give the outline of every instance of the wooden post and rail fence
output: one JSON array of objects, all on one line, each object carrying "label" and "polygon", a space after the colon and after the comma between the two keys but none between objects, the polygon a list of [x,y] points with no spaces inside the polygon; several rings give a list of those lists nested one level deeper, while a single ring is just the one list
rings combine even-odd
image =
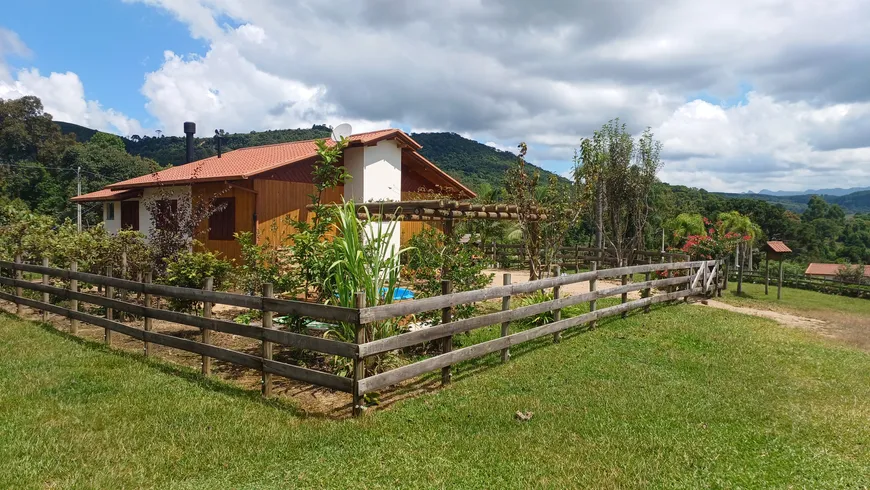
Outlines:
[{"label": "wooden post and rail fence", "polygon": [[[590,268],[594,266],[599,270],[603,265],[612,266],[620,265],[612,249],[574,246],[560,246],[554,255],[554,265],[558,265],[564,270],[572,270],[578,273],[584,266]],[[476,242],[482,256],[496,266],[508,268],[512,265],[528,265],[528,256],[524,244],[509,244],[493,242],[486,243]],[[637,250],[632,255],[630,260],[623,259],[629,265],[635,265],[647,263],[654,261],[659,262],[690,261],[690,256],[683,253]]]},{"label": "wooden post and rail fence", "polygon": [[[450,382],[456,364],[497,352],[506,363],[510,358],[510,347],[548,335],[557,343],[563,331],[583,326],[592,327],[596,321],[638,310],[647,311],[650,306],[704,294],[716,294],[722,286],[721,261],[705,261],[652,263],[562,275],[512,285],[510,274],[504,274],[502,286],[454,293],[448,280],[442,286],[443,295],[366,308],[365,293],[357,293],[355,309],[273,297],[271,285],[264,285],[261,296],[212,291],[209,282],[203,290],[154,284],[148,272],[138,281],[80,272],[74,266],[66,269],[16,262],[0,261],[0,299],[14,303],[20,315],[25,307],[69,318],[71,334],[81,322],[104,328],[106,342],[111,344],[113,331],[142,341],[145,356],[153,355],[154,344],[202,355],[202,373],[209,376],[213,359],[261,371],[264,396],[271,395],[274,375],[352,394],[352,413],[361,414],[364,396],[431,372],[440,371],[443,384]],[[279,314],[355,325],[355,343],[274,329],[273,316]],[[350,359],[353,365],[351,378],[272,359],[275,345],[296,348]],[[366,338],[367,325],[417,314],[440,311],[441,323],[428,328],[379,339]],[[439,347],[434,356],[390,370],[366,375],[368,358],[428,343]],[[212,309],[215,303],[262,311],[263,326],[244,325],[212,317]],[[214,345],[211,332],[221,332],[261,341],[259,356]],[[453,348],[454,335],[500,324],[500,337],[458,349]],[[451,314],[455,306],[501,299],[501,311],[456,320]],[[193,301],[203,304],[202,316],[156,308],[153,300],[162,297]],[[154,331],[154,319],[201,329],[199,341]],[[511,309],[511,298],[543,290],[554,292],[552,300]],[[512,332],[514,322],[553,311],[553,322]],[[589,282],[589,292],[570,296],[562,294],[566,285]],[[565,318],[564,308],[588,303],[590,312]],[[105,317],[79,310],[86,304],[105,307]],[[602,307],[596,302],[609,297],[621,298],[617,305]],[[602,289],[600,280],[620,281],[618,286]],[[98,295],[92,286],[80,291],[79,285],[102,286],[107,293]],[[50,277],[64,280],[68,287],[50,286]],[[641,292],[641,299],[628,300],[628,293]],[[632,282],[637,274],[644,274],[643,281]],[[42,277],[24,279],[23,272]],[[652,275],[664,275],[662,279],[648,279]],[[129,320],[125,323],[120,320],[122,314]],[[652,288],[663,292],[653,295]],[[142,297],[142,305],[133,301]]]}]

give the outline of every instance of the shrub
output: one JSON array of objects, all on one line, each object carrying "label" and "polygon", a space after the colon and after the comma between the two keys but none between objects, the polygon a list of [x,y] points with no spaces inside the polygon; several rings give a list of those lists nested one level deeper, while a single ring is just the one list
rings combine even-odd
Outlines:
[{"label": "shrub", "polygon": [[[222,290],[232,270],[232,264],[219,258],[214,252],[195,252],[185,251],[177,254],[171,259],[165,259],[166,267],[166,274],[163,281],[166,285],[199,289],[204,288],[206,277],[214,277],[214,290]],[[170,299],[170,308],[179,311],[190,311],[197,308],[197,303],[193,301],[177,299]]]},{"label": "shrub", "polygon": [[718,259],[729,255],[734,252],[740,244],[750,242],[753,238],[749,235],[744,235],[734,232],[726,232],[722,219],[713,224],[707,218],[703,218],[705,225],[709,227],[705,235],[689,235],[681,249],[681,251],[690,255],[696,260],[705,260]]},{"label": "shrub", "polygon": [[235,237],[241,248],[241,260],[235,271],[237,281],[240,288],[250,293],[254,293],[261,290],[262,283],[271,283],[275,293],[293,291],[300,285],[295,275],[291,274],[290,267],[282,259],[282,254],[268,244],[259,245],[254,242],[254,235],[250,232],[235,233]]},{"label": "shrub", "polygon": [[[492,274],[486,275],[481,273],[485,267],[483,261],[475,260],[472,246],[461,244],[447,239],[446,235],[437,229],[427,228],[412,237],[408,244],[410,249],[407,255],[407,262],[403,269],[403,277],[412,283],[415,293],[421,298],[441,295],[441,270],[445,268],[451,281],[454,292],[459,292],[485,288],[489,285],[493,278]],[[474,315],[477,306],[471,304],[457,306],[454,310],[454,319],[467,318]],[[439,312],[429,312],[428,315],[437,315]]]}]

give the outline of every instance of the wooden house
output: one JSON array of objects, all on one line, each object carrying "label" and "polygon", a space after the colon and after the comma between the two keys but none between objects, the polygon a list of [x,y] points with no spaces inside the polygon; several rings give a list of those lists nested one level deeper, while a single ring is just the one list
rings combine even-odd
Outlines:
[{"label": "wooden house", "polygon": [[[195,203],[197,199],[213,199],[222,209],[199,226],[203,232],[198,237],[206,249],[216,251],[231,259],[240,257],[240,246],[233,236],[235,232],[252,231],[257,242],[280,246],[293,231],[285,218],[308,219],[307,206],[315,190],[312,180],[312,169],[317,157],[315,140],[309,140],[238,149],[113,184],[99,191],[73,198],[74,202],[102,202],[105,227],[112,233],[125,228],[137,230],[148,236],[154,223],[149,211],[157,205],[177,209],[180,201]],[[351,135],[342,162],[352,177],[346,184],[328,192],[323,201],[339,203],[342,198],[360,203],[378,201],[400,201],[425,198],[426,194],[436,192],[458,198],[470,198],[476,196],[472,191],[440,169],[420,154],[421,145],[398,128]],[[396,244],[403,243],[424,227],[438,225],[419,222],[402,222],[400,235],[393,238]],[[188,160],[192,160],[194,125],[186,122],[185,131],[188,135]]]}]

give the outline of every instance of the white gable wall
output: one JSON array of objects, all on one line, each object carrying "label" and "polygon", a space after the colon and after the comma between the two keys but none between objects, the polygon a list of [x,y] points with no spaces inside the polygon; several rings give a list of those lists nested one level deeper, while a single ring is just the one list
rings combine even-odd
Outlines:
[{"label": "white gable wall", "polygon": [[[345,167],[352,177],[351,181],[345,185],[345,199],[360,203],[376,201],[401,201],[401,166],[402,150],[394,140],[379,141],[376,145],[349,149],[345,151],[344,160]],[[400,247],[400,227],[397,223],[391,238],[391,243],[397,252]]]}]

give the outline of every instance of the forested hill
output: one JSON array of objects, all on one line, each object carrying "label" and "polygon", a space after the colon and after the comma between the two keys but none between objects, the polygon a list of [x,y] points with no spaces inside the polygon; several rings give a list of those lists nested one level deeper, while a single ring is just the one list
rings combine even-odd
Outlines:
[{"label": "forested hill", "polygon": [[[747,199],[757,199],[781,205],[792,212],[801,213],[805,210],[812,195],[780,196],[775,196],[759,194],[716,193],[726,198]],[[821,196],[828,204],[836,204],[840,206],[849,214],[870,212],[870,191],[861,191],[841,196],[831,195],[823,195]]]},{"label": "forested hill", "polygon": [[[477,190],[486,182],[496,189],[503,188],[505,171],[517,160],[514,153],[499,150],[456,134],[446,133],[414,133],[410,135],[423,146],[421,153],[441,168],[473,189]],[[332,131],[325,125],[315,125],[306,129],[290,129],[228,134],[224,137],[224,151],[253,146],[328,137]],[[184,163],[185,145],[184,137],[174,136],[156,137],[148,136],[142,137],[123,138],[126,149],[130,154],[151,159],[163,166]],[[801,213],[805,210],[811,195],[779,196],[751,194],[709,193],[726,198],[755,199],[781,205],[790,211]],[[870,212],[870,191],[861,191],[842,196],[822,195],[826,202],[839,205],[849,214]],[[86,142],[98,131],[69,123],[57,122],[63,132],[75,134],[78,141]],[[216,154],[213,137],[196,138],[196,158],[201,159]],[[542,183],[553,174],[541,169]]]},{"label": "forested hill", "polygon": [[[488,183],[495,188],[502,188],[505,172],[516,159],[516,155],[510,152],[502,151],[452,133],[415,133],[410,136],[424,146],[420,153],[472,189],[479,189],[481,184]],[[291,129],[225,134],[223,145],[224,151],[247,147],[278,143],[329,137],[332,132],[326,125],[315,125],[308,129]],[[163,166],[183,164],[185,153],[185,138],[177,136],[153,137],[152,136],[123,138],[127,150],[130,154],[150,158]],[[97,131],[73,124],[58,122],[63,132],[74,134],[79,142],[88,141]],[[196,158],[200,159],[217,154],[213,137],[196,138]],[[542,183],[553,174],[540,168]]]},{"label": "forested hill", "polygon": [[[473,140],[468,139],[454,133],[414,133],[410,136],[423,146],[421,154],[447,172],[465,184],[475,189],[479,188],[481,184],[488,183],[495,188],[503,187],[505,174],[512,164],[516,162],[517,156],[513,153],[496,149]],[[540,171],[542,183],[555,174],[531,165]]]}]

